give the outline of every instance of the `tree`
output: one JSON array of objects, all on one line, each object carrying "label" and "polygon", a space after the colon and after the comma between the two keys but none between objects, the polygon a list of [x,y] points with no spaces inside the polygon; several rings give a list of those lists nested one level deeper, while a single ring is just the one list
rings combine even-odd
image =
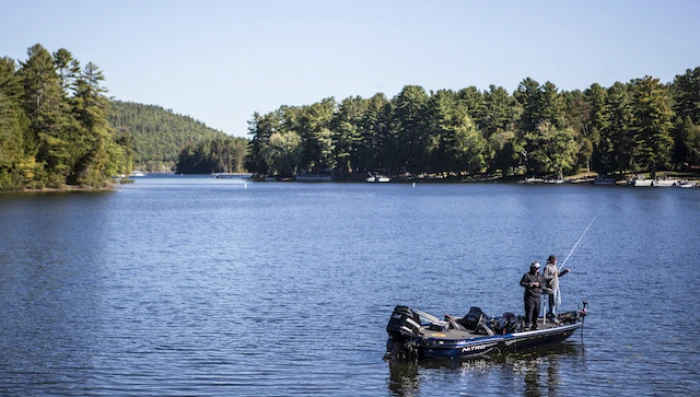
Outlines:
[{"label": "tree", "polygon": [[333,155],[336,161],[338,169],[344,172],[350,172],[357,167],[358,160],[358,149],[361,138],[362,120],[367,111],[368,102],[358,96],[345,98],[338,107],[338,111],[331,122],[331,126],[334,151]]},{"label": "tree", "polygon": [[536,131],[526,134],[527,145],[533,149],[528,152],[528,168],[531,172],[538,173],[556,173],[559,179],[563,179],[565,173],[572,170],[575,164],[578,147],[574,139],[574,131],[569,127],[561,129],[557,129],[554,125],[548,122],[544,122],[538,127]]},{"label": "tree", "polygon": [[427,159],[429,158],[428,143],[428,132],[426,128],[426,111],[429,98],[422,86],[404,86],[400,93],[392,100],[394,109],[391,127],[391,133],[396,142],[398,162],[398,167],[414,174],[425,172]]},{"label": "tree", "polygon": [[485,107],[484,116],[482,121],[484,136],[487,140],[490,136],[498,131],[503,131],[512,130],[512,126],[514,119],[514,99],[510,95],[507,90],[500,86],[490,85],[488,91],[484,93],[484,99]]},{"label": "tree", "polygon": [[108,98],[104,94],[108,91],[102,85],[104,78],[103,73],[95,63],[89,62],[81,72],[75,81],[71,100],[73,116],[79,125],[75,127],[72,145],[72,154],[75,160],[73,169],[68,179],[68,183],[84,186],[105,186],[108,180],[120,167],[119,161],[124,159],[113,137],[114,132],[108,120],[110,105]]},{"label": "tree", "polygon": [[367,100],[365,113],[362,117],[360,128],[360,141],[358,142],[357,153],[358,161],[356,169],[364,173],[364,170],[374,170],[384,168],[392,168],[396,164],[392,162],[395,146],[389,134],[389,127],[392,115],[392,109],[390,103],[384,95],[380,93]]},{"label": "tree", "polygon": [[548,81],[540,89],[539,111],[537,112],[541,117],[540,121],[537,125],[545,120],[558,128],[563,128],[565,124],[563,109],[564,105],[562,97],[559,93],[557,86]]},{"label": "tree", "polygon": [[535,131],[539,124],[544,118],[542,107],[542,89],[538,82],[528,77],[522,81],[514,93],[514,97],[522,107],[523,111],[520,117],[520,130],[524,133]]},{"label": "tree", "polygon": [[670,157],[673,141],[671,137],[672,119],[675,115],[669,105],[670,99],[668,91],[664,85],[660,83],[659,79],[646,75],[643,79],[633,81],[634,93],[632,105],[634,113],[634,119],[633,130],[635,134],[636,146],[633,153],[635,162],[645,169],[649,169],[653,178],[657,169],[667,167],[670,163]]},{"label": "tree", "polygon": [[75,84],[75,79],[79,76],[81,69],[80,64],[67,49],[62,48],[53,53],[54,62],[64,94],[67,95],[70,89]]},{"label": "tree", "polygon": [[280,131],[282,119],[282,114],[289,113],[290,109],[286,109],[286,113],[284,110],[269,113],[263,116],[256,112],[253,114],[253,118],[249,123],[249,134],[254,135],[249,143],[248,154],[245,161],[246,168],[253,173],[264,174],[269,173],[269,166],[265,161],[263,154],[272,134]]},{"label": "tree", "polygon": [[634,117],[631,101],[630,85],[626,85],[616,81],[607,91],[607,100],[606,102],[610,112],[609,125],[609,130],[600,138],[607,140],[611,149],[612,156],[608,158],[610,169],[615,172],[621,173],[633,170],[633,151],[636,144],[632,130],[632,126]]},{"label": "tree", "polygon": [[674,80],[672,87],[675,101],[674,110],[678,117],[682,120],[689,118],[692,123],[696,125],[700,124],[700,66],[693,69],[687,69],[685,73],[681,75],[677,75]]},{"label": "tree", "polygon": [[62,110],[63,88],[52,57],[42,45],[36,44],[28,49],[28,58],[26,62],[21,63],[20,73],[23,83],[22,106],[30,121],[30,127],[37,150],[37,161],[45,164],[47,173],[44,181],[39,181],[40,185],[46,182],[49,186],[58,187],[65,185],[65,179],[71,169],[69,151],[69,143],[67,139],[67,126],[70,121],[67,116]]},{"label": "tree", "polygon": [[484,94],[474,86],[470,86],[457,92],[458,100],[466,106],[468,115],[478,129],[483,128],[484,119],[486,116],[486,104]]},{"label": "tree", "polygon": [[278,174],[282,176],[291,176],[297,174],[297,168],[301,160],[303,148],[300,136],[292,131],[282,133],[273,133],[270,138],[269,144],[265,146],[262,154],[265,159],[266,163],[270,165],[272,174]]},{"label": "tree", "polygon": [[673,108],[677,116],[676,126],[673,130],[674,145],[673,154],[673,161],[677,164],[681,165],[686,164],[700,164],[700,142],[698,142],[698,127],[700,124],[700,66],[692,70],[690,69],[686,70],[685,74],[676,76],[671,87],[675,103]]},{"label": "tree", "polygon": [[594,82],[584,93],[586,102],[589,106],[588,127],[591,130],[590,135],[598,138],[591,141],[593,145],[592,150],[595,154],[593,157],[593,167],[598,173],[607,174],[615,170],[615,149],[611,135],[610,126],[610,106],[607,100],[607,90]]},{"label": "tree", "polygon": [[336,109],[336,103],[334,97],[330,97],[309,106],[304,106],[300,108],[295,121],[289,130],[297,132],[301,137],[304,150],[301,162],[301,167],[306,171],[317,171],[328,168],[334,168],[336,164],[335,160],[332,155],[334,151],[334,143],[332,138],[333,134],[330,130],[330,124]]}]

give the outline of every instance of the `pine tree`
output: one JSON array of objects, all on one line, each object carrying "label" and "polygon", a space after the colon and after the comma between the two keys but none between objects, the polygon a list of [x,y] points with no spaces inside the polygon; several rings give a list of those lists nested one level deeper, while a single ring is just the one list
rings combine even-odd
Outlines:
[{"label": "pine tree", "polygon": [[53,58],[43,46],[36,44],[28,49],[28,60],[22,63],[20,72],[23,82],[23,94],[21,102],[24,110],[30,121],[30,128],[33,140],[37,143],[37,161],[45,164],[46,175],[41,174],[37,175],[39,185],[44,184],[54,187],[60,187],[64,185],[71,169],[69,149],[69,143],[66,139],[67,131],[70,120],[62,110],[62,102],[63,98],[61,82],[55,67]]},{"label": "pine tree", "polygon": [[657,169],[662,169],[668,167],[670,163],[670,158],[673,141],[671,137],[672,119],[675,115],[669,105],[670,99],[668,91],[664,85],[660,83],[659,79],[648,76],[634,82],[634,95],[632,105],[635,117],[633,126],[637,145],[635,152],[635,162],[644,169],[649,169],[652,177],[654,177]]},{"label": "pine tree", "polygon": [[68,180],[70,184],[75,184],[85,186],[105,186],[111,172],[116,172],[119,163],[110,158],[110,153],[119,154],[113,138],[114,132],[108,120],[110,104],[109,100],[104,94],[107,90],[101,85],[104,80],[103,72],[91,62],[86,65],[77,78],[73,87],[72,108],[73,116],[79,124],[76,128],[74,143],[79,149],[75,165]]}]

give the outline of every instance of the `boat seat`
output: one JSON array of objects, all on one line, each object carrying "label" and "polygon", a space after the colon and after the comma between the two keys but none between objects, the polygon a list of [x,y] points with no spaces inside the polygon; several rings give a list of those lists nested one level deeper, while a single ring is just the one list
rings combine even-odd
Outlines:
[{"label": "boat seat", "polygon": [[480,323],[486,323],[488,316],[478,307],[471,307],[468,313],[462,318],[458,321],[465,329],[470,330],[476,330]]},{"label": "boat seat", "polygon": [[466,328],[458,322],[459,321],[452,316],[453,315],[445,314],[445,320],[448,324],[448,328],[450,329],[461,330],[466,330]]}]

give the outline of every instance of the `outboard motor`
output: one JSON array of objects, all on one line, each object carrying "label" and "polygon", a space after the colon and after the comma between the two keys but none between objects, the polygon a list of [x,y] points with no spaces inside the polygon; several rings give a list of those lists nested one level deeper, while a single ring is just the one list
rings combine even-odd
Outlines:
[{"label": "outboard motor", "polygon": [[387,351],[385,358],[389,359],[412,360],[418,358],[418,351],[416,350],[415,343],[412,339],[419,336],[420,328],[421,324],[419,315],[406,306],[396,306],[387,325],[386,329],[389,336],[387,340]]},{"label": "outboard motor", "polygon": [[396,306],[388,323],[386,328],[387,332],[392,339],[399,342],[403,342],[411,338],[418,337],[421,324],[419,315],[406,306]]}]

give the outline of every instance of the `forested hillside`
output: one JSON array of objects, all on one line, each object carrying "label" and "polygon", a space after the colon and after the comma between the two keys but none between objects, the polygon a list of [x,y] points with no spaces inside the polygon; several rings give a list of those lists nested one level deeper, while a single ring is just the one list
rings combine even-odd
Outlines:
[{"label": "forested hillside", "polygon": [[551,82],[541,83],[526,77],[511,94],[503,87],[492,85],[484,92],[472,86],[457,90],[444,89],[434,92],[415,85],[406,86],[393,99],[379,93],[370,98],[350,97],[338,102],[331,97],[309,105],[285,106],[267,114],[254,114],[250,129],[253,138],[247,162],[247,169],[253,173],[288,175],[305,172],[332,169],[338,174],[355,174],[378,170],[393,175],[441,174],[458,178],[485,172],[506,175],[555,175],[560,178],[583,171],[614,174],[692,169],[700,164],[700,67],[681,73],[669,84],[649,76],[605,87],[595,83],[582,90],[563,91]]},{"label": "forested hillside", "polygon": [[152,172],[171,171],[175,165],[183,148],[190,144],[195,145],[199,142],[232,139],[227,134],[206,126],[203,122],[196,120],[191,117],[174,113],[159,106],[113,100],[110,121],[119,137],[128,137],[134,149],[133,158],[134,168],[141,169]]}]

